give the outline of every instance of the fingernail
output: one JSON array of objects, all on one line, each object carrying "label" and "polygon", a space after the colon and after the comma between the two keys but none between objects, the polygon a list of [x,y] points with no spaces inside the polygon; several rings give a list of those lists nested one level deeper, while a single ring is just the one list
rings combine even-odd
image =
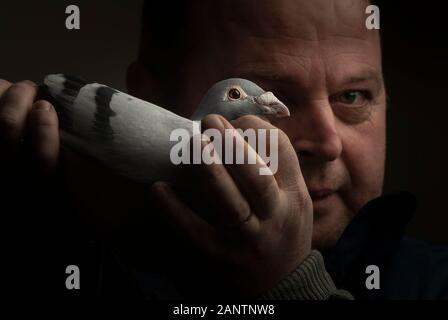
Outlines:
[{"label": "fingernail", "polygon": [[49,111],[51,106],[50,105],[48,102],[39,102],[38,104],[37,102],[34,108],[36,110],[42,110]]},{"label": "fingernail", "polygon": [[152,187],[153,191],[158,194],[161,195],[163,195],[167,193],[167,187],[165,183],[161,182],[157,182],[152,185]]}]

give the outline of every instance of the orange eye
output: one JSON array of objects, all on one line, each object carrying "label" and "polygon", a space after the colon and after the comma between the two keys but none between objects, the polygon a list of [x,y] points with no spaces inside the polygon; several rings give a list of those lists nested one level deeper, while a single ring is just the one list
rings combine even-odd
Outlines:
[{"label": "orange eye", "polygon": [[229,90],[228,95],[231,100],[236,100],[240,99],[241,95],[240,91],[238,89],[234,88],[233,88]]}]

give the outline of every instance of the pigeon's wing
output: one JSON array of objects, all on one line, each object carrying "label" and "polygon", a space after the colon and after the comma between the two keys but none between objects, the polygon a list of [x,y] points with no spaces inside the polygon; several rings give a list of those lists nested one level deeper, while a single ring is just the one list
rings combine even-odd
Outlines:
[{"label": "pigeon's wing", "polygon": [[170,141],[170,134],[175,129],[186,129],[191,135],[193,122],[155,105],[103,85],[95,83],[88,84],[77,78],[59,74],[60,75],[50,75],[45,78],[43,89],[51,99],[57,111],[60,123],[61,140],[62,144],[83,154],[93,157],[118,173],[138,182],[148,182],[160,180],[172,180],[175,173],[175,167],[170,160],[170,152],[176,141]]}]

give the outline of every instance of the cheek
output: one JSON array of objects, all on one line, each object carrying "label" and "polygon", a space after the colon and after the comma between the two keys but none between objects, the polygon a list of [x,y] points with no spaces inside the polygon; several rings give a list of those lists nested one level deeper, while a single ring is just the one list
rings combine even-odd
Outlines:
[{"label": "cheek", "polygon": [[353,212],[357,212],[365,203],[381,194],[384,174],[385,154],[385,119],[384,112],[381,111],[373,115],[370,121],[364,123],[356,126],[347,126],[340,131],[342,135],[343,151],[342,158],[350,177],[350,183],[346,195],[346,203]]}]

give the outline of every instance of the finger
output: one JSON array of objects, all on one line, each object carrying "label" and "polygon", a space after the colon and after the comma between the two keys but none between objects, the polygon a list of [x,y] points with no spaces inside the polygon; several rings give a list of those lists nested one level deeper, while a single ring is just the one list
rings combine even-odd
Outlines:
[{"label": "finger", "polygon": [[201,177],[201,185],[205,186],[203,191],[206,195],[207,200],[214,205],[215,211],[213,218],[215,218],[215,225],[222,230],[227,231],[236,231],[243,232],[247,234],[256,234],[260,227],[259,220],[255,217],[251,218],[252,212],[248,203],[238,188],[235,182],[223,164],[218,154],[214,148],[213,144],[205,138],[201,140],[202,146],[202,152],[211,156],[212,163],[204,163],[199,166],[190,166],[195,172],[197,176]]},{"label": "finger", "polygon": [[29,115],[28,121],[28,125],[32,151],[39,167],[45,172],[52,171],[57,165],[59,153],[59,142],[58,119],[55,111],[52,105],[48,101],[40,100],[34,103],[32,110]]},{"label": "finger", "polygon": [[19,142],[23,135],[26,123],[27,113],[32,109],[33,102],[38,90],[36,85],[30,81],[23,81],[12,85],[4,92],[0,100],[0,136],[3,141],[2,142],[8,145],[13,145]]},{"label": "finger", "polygon": [[195,245],[206,252],[211,255],[218,256],[223,252],[218,242],[216,234],[212,227],[194,213],[166,183],[160,182],[156,182],[151,187],[151,191],[155,198],[158,206],[168,217],[170,222],[177,228]]},{"label": "finger", "polygon": [[[268,122],[264,121],[258,117],[252,116],[244,116],[231,122],[236,127],[245,130],[251,128],[257,130],[258,133],[260,129],[266,129],[266,147],[263,157],[269,157],[271,167],[276,168],[274,175],[279,187],[283,190],[288,190],[291,188],[296,189],[298,180],[301,188],[306,188],[297,156],[297,155],[288,137],[285,133]],[[271,130],[277,130],[277,137],[271,135]],[[277,141],[273,141],[276,137]],[[273,146],[273,142],[277,144]]]},{"label": "finger", "polygon": [[2,79],[0,79],[0,100],[1,98],[1,97],[6,90],[12,85],[9,81]]},{"label": "finger", "polygon": [[[202,121],[202,125],[208,128],[216,128],[220,132],[223,139],[222,145],[225,150],[230,145],[229,150],[226,150],[222,156],[224,160],[226,168],[236,183],[239,189],[245,196],[254,212],[256,212],[259,218],[266,218],[269,212],[273,212],[279,201],[279,189],[276,181],[273,175],[262,175],[260,170],[268,170],[266,163],[258,156],[253,148],[238,134],[230,123],[222,117],[215,115],[206,116]],[[243,154],[246,162],[252,157],[255,161],[251,163],[241,165],[239,164],[228,164],[237,156],[238,152]],[[233,135],[228,134],[233,131]],[[205,135],[208,132],[204,131]]]}]

